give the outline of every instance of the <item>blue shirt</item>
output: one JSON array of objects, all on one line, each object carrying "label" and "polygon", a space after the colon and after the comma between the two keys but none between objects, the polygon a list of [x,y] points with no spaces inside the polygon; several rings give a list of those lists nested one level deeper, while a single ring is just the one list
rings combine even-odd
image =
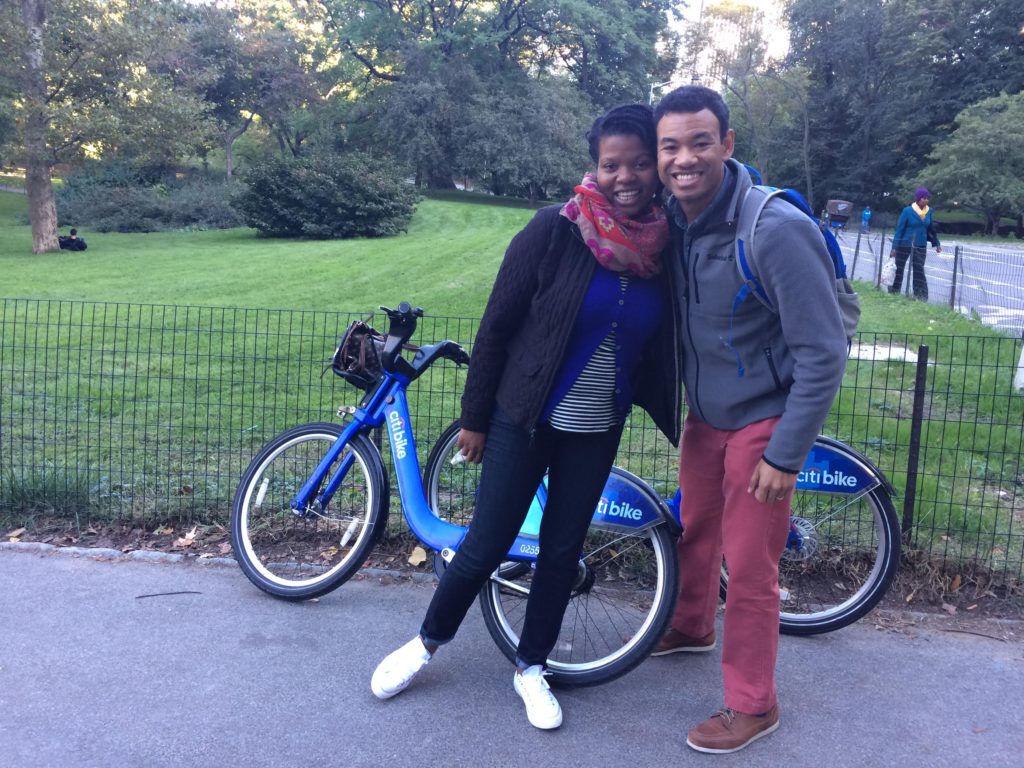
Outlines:
[{"label": "blue shirt", "polygon": [[614,330],[616,337],[616,366],[615,397],[618,410],[624,419],[632,401],[633,378],[644,347],[664,320],[664,299],[657,280],[631,279],[626,291],[622,293],[617,273],[597,265],[570,334],[566,353],[555,379],[554,386],[542,413],[542,421],[547,421],[555,407],[564,397],[602,341]]}]

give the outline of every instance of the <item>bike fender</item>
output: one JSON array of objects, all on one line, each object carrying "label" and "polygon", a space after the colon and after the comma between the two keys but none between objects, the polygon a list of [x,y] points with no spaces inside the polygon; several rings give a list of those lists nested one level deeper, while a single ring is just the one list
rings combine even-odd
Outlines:
[{"label": "bike fender", "polygon": [[677,536],[681,533],[681,527],[670,511],[664,500],[646,483],[638,477],[619,467],[613,467],[593,517],[593,524],[603,528],[632,531],[646,529],[663,523],[668,525],[671,532]]}]

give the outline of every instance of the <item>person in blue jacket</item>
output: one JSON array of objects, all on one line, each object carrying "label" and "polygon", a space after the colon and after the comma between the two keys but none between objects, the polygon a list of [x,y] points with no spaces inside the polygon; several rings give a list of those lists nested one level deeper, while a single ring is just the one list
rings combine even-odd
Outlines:
[{"label": "person in blue jacket", "polygon": [[915,298],[924,301],[928,301],[928,290],[924,268],[928,242],[935,247],[937,253],[941,253],[941,246],[932,219],[932,212],[929,206],[930,194],[926,187],[919,187],[915,193],[915,202],[904,209],[901,214],[893,237],[892,248],[896,269],[893,283],[889,290],[893,295],[901,292],[904,272],[908,259],[911,261],[913,290]]}]

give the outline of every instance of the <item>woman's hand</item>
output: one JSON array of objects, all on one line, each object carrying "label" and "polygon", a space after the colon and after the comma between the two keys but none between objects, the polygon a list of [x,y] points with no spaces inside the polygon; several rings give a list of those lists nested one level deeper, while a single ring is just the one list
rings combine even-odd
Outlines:
[{"label": "woman's hand", "polygon": [[467,461],[474,463],[480,463],[482,460],[484,448],[486,440],[486,433],[460,429],[456,444],[460,451]]}]

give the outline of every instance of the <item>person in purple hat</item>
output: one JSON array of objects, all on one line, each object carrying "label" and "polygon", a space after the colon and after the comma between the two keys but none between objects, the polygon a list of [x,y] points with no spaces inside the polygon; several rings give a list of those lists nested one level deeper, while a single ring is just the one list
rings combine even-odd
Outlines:
[{"label": "person in purple hat", "polygon": [[896,266],[896,270],[893,282],[888,291],[893,294],[901,293],[904,271],[909,258],[912,266],[912,282],[914,297],[922,301],[928,301],[928,289],[924,268],[928,242],[932,243],[937,253],[941,253],[941,246],[933,224],[929,190],[922,186],[915,191],[915,202],[904,209],[899,218],[892,242],[892,253]]}]

